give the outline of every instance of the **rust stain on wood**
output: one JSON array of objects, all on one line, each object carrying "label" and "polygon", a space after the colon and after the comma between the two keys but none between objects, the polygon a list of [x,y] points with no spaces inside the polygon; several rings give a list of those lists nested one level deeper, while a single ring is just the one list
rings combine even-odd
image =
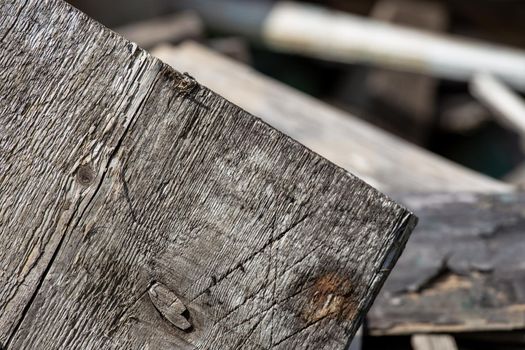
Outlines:
[{"label": "rust stain on wood", "polygon": [[330,273],[320,276],[311,288],[311,295],[309,303],[306,306],[303,313],[303,319],[307,322],[314,322],[327,317],[342,319],[352,319],[357,313],[357,304],[352,295],[352,285],[349,279],[337,273]]}]

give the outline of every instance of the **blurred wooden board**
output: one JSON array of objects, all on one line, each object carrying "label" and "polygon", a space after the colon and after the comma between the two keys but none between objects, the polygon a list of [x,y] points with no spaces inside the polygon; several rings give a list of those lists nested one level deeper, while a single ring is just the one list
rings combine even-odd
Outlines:
[{"label": "blurred wooden board", "polygon": [[180,71],[187,72],[212,89],[291,137],[338,165],[356,174],[369,183],[385,191],[472,191],[495,192],[510,191],[512,187],[469,170],[386,133],[347,114],[260,74],[248,67],[221,56],[195,43],[186,43],[177,47],[161,47],[152,53]]},{"label": "blurred wooden board", "polygon": [[394,196],[413,210],[420,217],[420,222],[401,257],[368,315],[369,332],[376,335],[393,334],[469,332],[525,329],[525,241],[522,236],[525,229],[525,193],[495,195],[455,194],[430,194]]},{"label": "blurred wooden board", "polygon": [[309,150],[181,73],[177,72],[60,0],[0,1],[0,169],[0,346],[12,349],[332,349],[343,348],[356,329],[403,248],[415,219],[410,213],[352,175]]}]

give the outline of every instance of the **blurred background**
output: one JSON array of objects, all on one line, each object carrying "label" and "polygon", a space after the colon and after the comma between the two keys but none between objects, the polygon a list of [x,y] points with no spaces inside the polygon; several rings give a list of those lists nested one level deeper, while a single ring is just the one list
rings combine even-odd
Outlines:
[{"label": "blurred background", "polygon": [[[525,88],[525,13],[525,2],[521,0],[322,0],[286,2],[259,0],[68,0],[71,4],[182,71],[187,71],[201,82],[261,118],[283,131],[329,159],[355,173],[387,193],[427,190],[438,191],[462,190],[490,192],[525,184],[525,157],[523,137],[525,133],[525,108],[522,99]],[[429,345],[413,336],[416,332],[375,332],[365,327],[352,349],[525,349],[525,333],[515,325],[525,323],[525,311],[521,311],[522,318],[503,330],[488,329],[478,332],[474,326],[463,332],[454,332],[454,344]],[[399,170],[426,175],[412,186]],[[448,171],[443,164],[452,167],[446,181],[432,183],[437,173]],[[352,141],[369,150],[350,157]],[[283,119],[294,114],[294,120],[271,122],[282,114]],[[392,155],[381,158],[382,164],[372,164],[381,153]],[[347,127],[355,132],[344,137],[341,130]],[[340,133],[332,138],[327,131],[332,129]],[[374,126],[370,135],[368,125]]]}]

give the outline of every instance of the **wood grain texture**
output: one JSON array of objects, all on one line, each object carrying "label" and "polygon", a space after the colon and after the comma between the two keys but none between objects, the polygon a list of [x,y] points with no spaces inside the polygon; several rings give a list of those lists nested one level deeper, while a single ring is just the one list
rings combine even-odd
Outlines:
[{"label": "wood grain texture", "polygon": [[437,193],[422,195],[404,195],[395,197],[414,211],[420,219],[420,223],[408,243],[406,249],[367,316],[369,328],[372,334],[394,334],[468,332],[525,329],[525,267],[523,263],[525,254],[525,242],[522,237],[525,227],[525,194],[487,195]]},{"label": "wood grain texture", "polygon": [[237,63],[193,43],[186,43],[178,47],[164,47],[154,50],[153,54],[180,71],[188,72],[210,88],[263,120],[338,165],[353,173],[383,191],[454,191],[497,192],[511,191],[512,187],[469,170],[397,138],[361,121],[357,118],[324,104],[293,89],[257,73],[248,67]]},{"label": "wood grain texture", "polygon": [[[342,349],[359,324],[405,244],[415,220],[410,213],[352,175],[324,159],[189,78],[177,72],[59,0],[0,1],[0,169],[0,344],[10,349]],[[177,311],[192,325],[188,328],[176,315]],[[174,297],[184,306],[167,304]]]}]

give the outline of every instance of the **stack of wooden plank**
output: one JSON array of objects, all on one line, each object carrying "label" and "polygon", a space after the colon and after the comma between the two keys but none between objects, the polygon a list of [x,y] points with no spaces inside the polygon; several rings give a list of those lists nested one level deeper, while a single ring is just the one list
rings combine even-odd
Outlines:
[{"label": "stack of wooden plank", "polygon": [[[471,82],[476,108],[517,130],[525,123],[520,97],[514,90],[525,87],[525,70],[516,67],[525,61],[522,51],[469,42],[398,26],[394,23],[445,32],[450,17],[445,4],[404,0],[382,0],[369,7],[372,20],[299,3],[223,1],[131,2],[125,19],[111,18],[102,2],[71,1],[115,28],[113,32],[62,0],[0,1],[0,349],[346,349],[374,349],[395,337],[409,341],[398,349],[469,349],[479,343],[502,349],[525,344],[521,331],[525,330],[525,244],[521,238],[525,223],[525,195],[514,185],[524,179],[516,174],[510,184],[461,166],[424,148],[437,121],[441,78]],[[351,64],[361,61],[378,67],[356,68],[362,79],[345,74],[345,86],[362,88],[378,108],[368,112],[401,114],[412,130],[393,118],[395,136],[365,121],[384,123],[339,109],[254,70],[250,40],[277,50]],[[484,56],[473,67],[463,60],[465,52]],[[429,40],[408,56],[405,51],[416,38]],[[364,29],[371,30],[374,48],[358,35]],[[227,36],[209,39],[207,30],[229,31]],[[449,55],[424,56],[438,47],[450,50]],[[400,39],[389,47],[387,35]],[[474,75],[482,67],[492,74]]]}]

